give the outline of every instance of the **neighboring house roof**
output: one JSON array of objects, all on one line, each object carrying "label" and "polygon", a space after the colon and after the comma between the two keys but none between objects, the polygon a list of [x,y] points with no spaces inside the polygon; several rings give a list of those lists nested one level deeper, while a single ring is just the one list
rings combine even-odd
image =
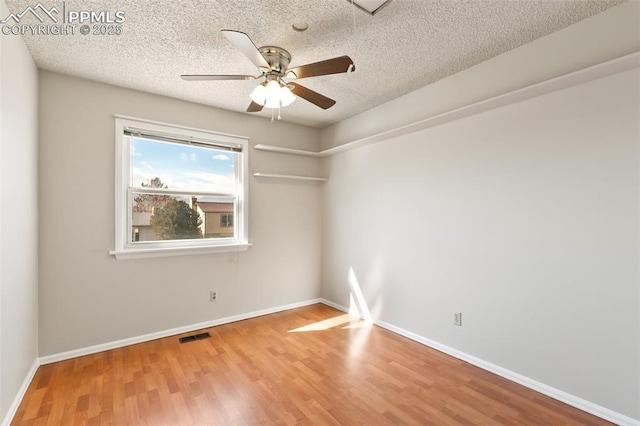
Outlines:
[{"label": "neighboring house roof", "polygon": [[150,225],[151,217],[153,214],[152,212],[133,212],[132,215],[132,226],[148,226]]},{"label": "neighboring house roof", "polygon": [[198,201],[197,205],[203,212],[208,213],[228,213],[226,212],[233,213],[234,211],[234,203],[205,202]]}]

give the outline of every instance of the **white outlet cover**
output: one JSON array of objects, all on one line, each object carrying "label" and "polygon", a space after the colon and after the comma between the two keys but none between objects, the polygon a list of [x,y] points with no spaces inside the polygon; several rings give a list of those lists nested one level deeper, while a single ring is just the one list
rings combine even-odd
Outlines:
[{"label": "white outlet cover", "polygon": [[454,315],[454,325],[458,326],[462,326],[462,313],[460,312],[455,312]]}]

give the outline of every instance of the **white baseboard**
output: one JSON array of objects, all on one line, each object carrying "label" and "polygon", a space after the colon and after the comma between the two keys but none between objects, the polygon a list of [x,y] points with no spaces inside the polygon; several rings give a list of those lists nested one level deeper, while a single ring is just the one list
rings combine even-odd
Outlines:
[{"label": "white baseboard", "polygon": [[343,306],[326,299],[320,299],[321,303],[322,303],[329,306],[341,311],[346,312],[344,313],[349,313],[349,309]]},{"label": "white baseboard", "polygon": [[[640,426],[640,421],[624,415],[581,398],[532,379],[458,350],[388,323],[383,321],[374,321],[375,324],[383,328],[449,355],[512,381],[574,407],[621,426]],[[322,303],[344,312],[349,312],[348,308],[325,299],[321,299]]]},{"label": "white baseboard", "polygon": [[10,406],[8,411],[3,420],[1,424],[3,426],[9,426],[11,423],[29,386],[31,383],[40,364],[39,363],[38,359],[35,359],[18,391],[14,400]]},{"label": "white baseboard", "polygon": [[40,365],[48,364],[108,350],[145,342],[184,333],[234,322],[288,310],[323,302],[321,299],[313,299],[286,305],[232,316],[204,322],[189,325],[119,340],[51,355],[43,356],[39,360]]}]

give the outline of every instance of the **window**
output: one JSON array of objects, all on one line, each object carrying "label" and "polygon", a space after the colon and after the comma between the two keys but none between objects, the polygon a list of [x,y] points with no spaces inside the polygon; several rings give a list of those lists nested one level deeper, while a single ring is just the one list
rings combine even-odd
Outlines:
[{"label": "window", "polygon": [[226,251],[244,249],[249,246],[247,234],[246,179],[248,138],[142,120],[116,116],[116,227],[115,250],[111,252],[117,259]]},{"label": "window", "polygon": [[233,213],[222,213],[220,216],[220,227],[233,227]]}]

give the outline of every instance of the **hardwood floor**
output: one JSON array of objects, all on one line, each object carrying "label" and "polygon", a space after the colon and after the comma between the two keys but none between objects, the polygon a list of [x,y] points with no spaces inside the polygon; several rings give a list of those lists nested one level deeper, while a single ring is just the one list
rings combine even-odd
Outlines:
[{"label": "hardwood floor", "polygon": [[350,320],[347,315],[324,305],[306,307],[207,329],[211,338],[180,344],[176,336],[42,366],[38,370],[13,421],[13,425],[294,425],[300,424],[381,425],[415,424],[428,425],[603,425],[607,422],[449,356],[378,327]]}]

